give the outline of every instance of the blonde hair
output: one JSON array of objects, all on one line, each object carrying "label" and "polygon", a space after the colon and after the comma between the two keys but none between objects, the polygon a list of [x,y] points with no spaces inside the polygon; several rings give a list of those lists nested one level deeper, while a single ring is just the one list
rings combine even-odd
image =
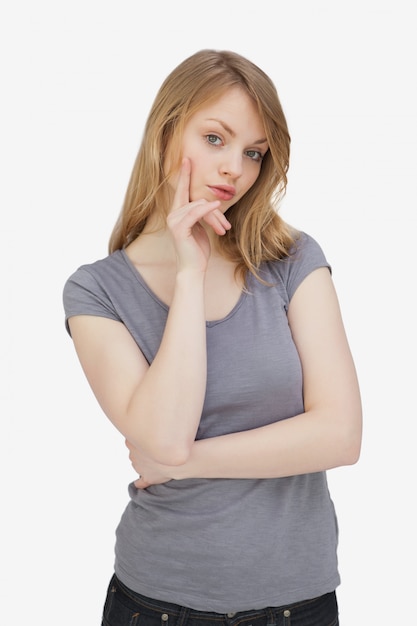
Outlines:
[{"label": "blonde hair", "polygon": [[[242,277],[249,271],[259,278],[258,269],[262,262],[288,257],[296,232],[288,226],[278,214],[279,203],[286,191],[290,149],[290,138],[285,117],[273,82],[259,67],[239,54],[229,51],[201,50],[185,60],[170,73],[158,91],[147,120],[141,144],[129,182],[121,212],[110,237],[109,253],[127,246],[142,232],[150,215],[157,212],[167,211],[167,177],[164,173],[164,160],[168,147],[179,147],[184,127],[189,119],[197,110],[220,97],[228,89],[238,86],[245,90],[256,104],[265,129],[269,149],[263,159],[259,176],[254,184],[242,198],[226,212],[233,229],[219,239],[219,248],[222,254],[237,264],[237,271]],[[172,168],[178,167],[182,156],[178,153],[172,164]]]}]

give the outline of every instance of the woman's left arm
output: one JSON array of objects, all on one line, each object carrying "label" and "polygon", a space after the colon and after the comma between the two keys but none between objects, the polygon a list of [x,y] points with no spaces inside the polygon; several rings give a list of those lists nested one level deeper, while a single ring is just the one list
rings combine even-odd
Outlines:
[{"label": "woman's left arm", "polygon": [[190,459],[183,465],[170,469],[174,479],[198,477],[209,478],[271,478],[316,472],[332,468],[356,463],[360,453],[362,430],[362,414],[360,393],[355,367],[346,336],[338,301],[330,273],[326,267],[314,271],[305,278],[296,291],[289,305],[288,318],[293,338],[300,356],[303,375],[304,413],[252,430],[196,441],[193,446]]},{"label": "woman's left arm", "polygon": [[346,336],[338,301],[330,273],[326,267],[314,271],[305,278],[296,291],[289,305],[288,318],[293,338],[300,356],[303,374],[304,413],[256,429],[195,441],[189,458],[185,464],[173,467],[160,465],[146,458],[128,443],[132,465],[143,476],[136,484],[140,488],[172,479],[200,478],[275,478],[321,471],[357,462],[360,452],[362,432],[362,414],[360,393],[354,364]]}]

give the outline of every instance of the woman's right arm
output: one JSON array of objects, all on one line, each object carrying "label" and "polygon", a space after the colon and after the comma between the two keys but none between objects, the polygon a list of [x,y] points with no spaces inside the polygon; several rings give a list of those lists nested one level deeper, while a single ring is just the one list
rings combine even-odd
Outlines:
[{"label": "woman's right arm", "polygon": [[203,281],[201,277],[178,275],[176,283],[175,294],[160,347],[150,367],[131,335],[121,322],[100,317],[84,315],[69,318],[69,324],[76,351],[87,379],[103,411],[125,438],[152,458],[160,462],[176,465],[184,462],[194,439],[201,414],[206,382],[205,328],[204,324]]},{"label": "woman's right arm", "polygon": [[177,269],[174,294],[160,347],[150,367],[125,326],[119,322],[95,316],[82,315],[69,318],[70,330],[78,356],[87,379],[103,411],[128,441],[153,460],[168,465],[180,465],[187,460],[194,442],[201,415],[206,386],[206,340],[204,294],[204,282],[210,248],[207,236],[198,222],[204,218],[218,234],[223,234],[229,223],[217,209],[219,202],[189,201],[190,163],[185,161],[181,170],[172,209],[168,218],[169,228],[174,241],[177,257]]}]

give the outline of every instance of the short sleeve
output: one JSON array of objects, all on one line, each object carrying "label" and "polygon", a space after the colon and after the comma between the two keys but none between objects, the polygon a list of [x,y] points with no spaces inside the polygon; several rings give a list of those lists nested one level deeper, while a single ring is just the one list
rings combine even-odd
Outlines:
[{"label": "short sleeve", "polygon": [[121,321],[116,311],[108,294],[92,273],[85,268],[81,267],[69,277],[64,286],[63,293],[63,302],[65,314],[65,325],[68,332],[70,334],[68,319],[73,316],[78,315],[92,315]]},{"label": "short sleeve", "polygon": [[322,267],[327,267],[331,273],[331,267],[321,247],[315,239],[306,233],[301,232],[292,249],[291,254],[284,262],[286,276],[285,283],[289,301],[290,301],[298,287],[309,274],[315,270]]}]

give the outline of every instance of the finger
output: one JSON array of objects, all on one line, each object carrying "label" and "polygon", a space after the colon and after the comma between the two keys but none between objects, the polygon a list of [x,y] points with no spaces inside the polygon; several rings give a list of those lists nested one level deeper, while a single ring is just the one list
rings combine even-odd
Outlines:
[{"label": "finger", "polygon": [[150,486],[150,483],[146,482],[139,474],[139,478],[135,480],[133,484],[134,484],[135,487],[140,490],[143,490]]},{"label": "finger", "polygon": [[223,213],[219,210],[215,210],[206,214],[203,218],[204,222],[211,226],[216,234],[220,235],[224,235],[232,226]]},{"label": "finger", "polygon": [[177,209],[182,207],[188,204],[190,200],[189,195],[190,186],[191,170],[191,163],[188,158],[184,158],[181,165],[173,202],[172,209]]},{"label": "finger", "polygon": [[193,202],[175,211],[171,211],[167,217],[167,222],[171,230],[175,231],[188,233],[191,228],[198,222],[204,218],[209,213],[217,209],[220,205],[220,201],[217,200],[209,202],[203,199]]}]

